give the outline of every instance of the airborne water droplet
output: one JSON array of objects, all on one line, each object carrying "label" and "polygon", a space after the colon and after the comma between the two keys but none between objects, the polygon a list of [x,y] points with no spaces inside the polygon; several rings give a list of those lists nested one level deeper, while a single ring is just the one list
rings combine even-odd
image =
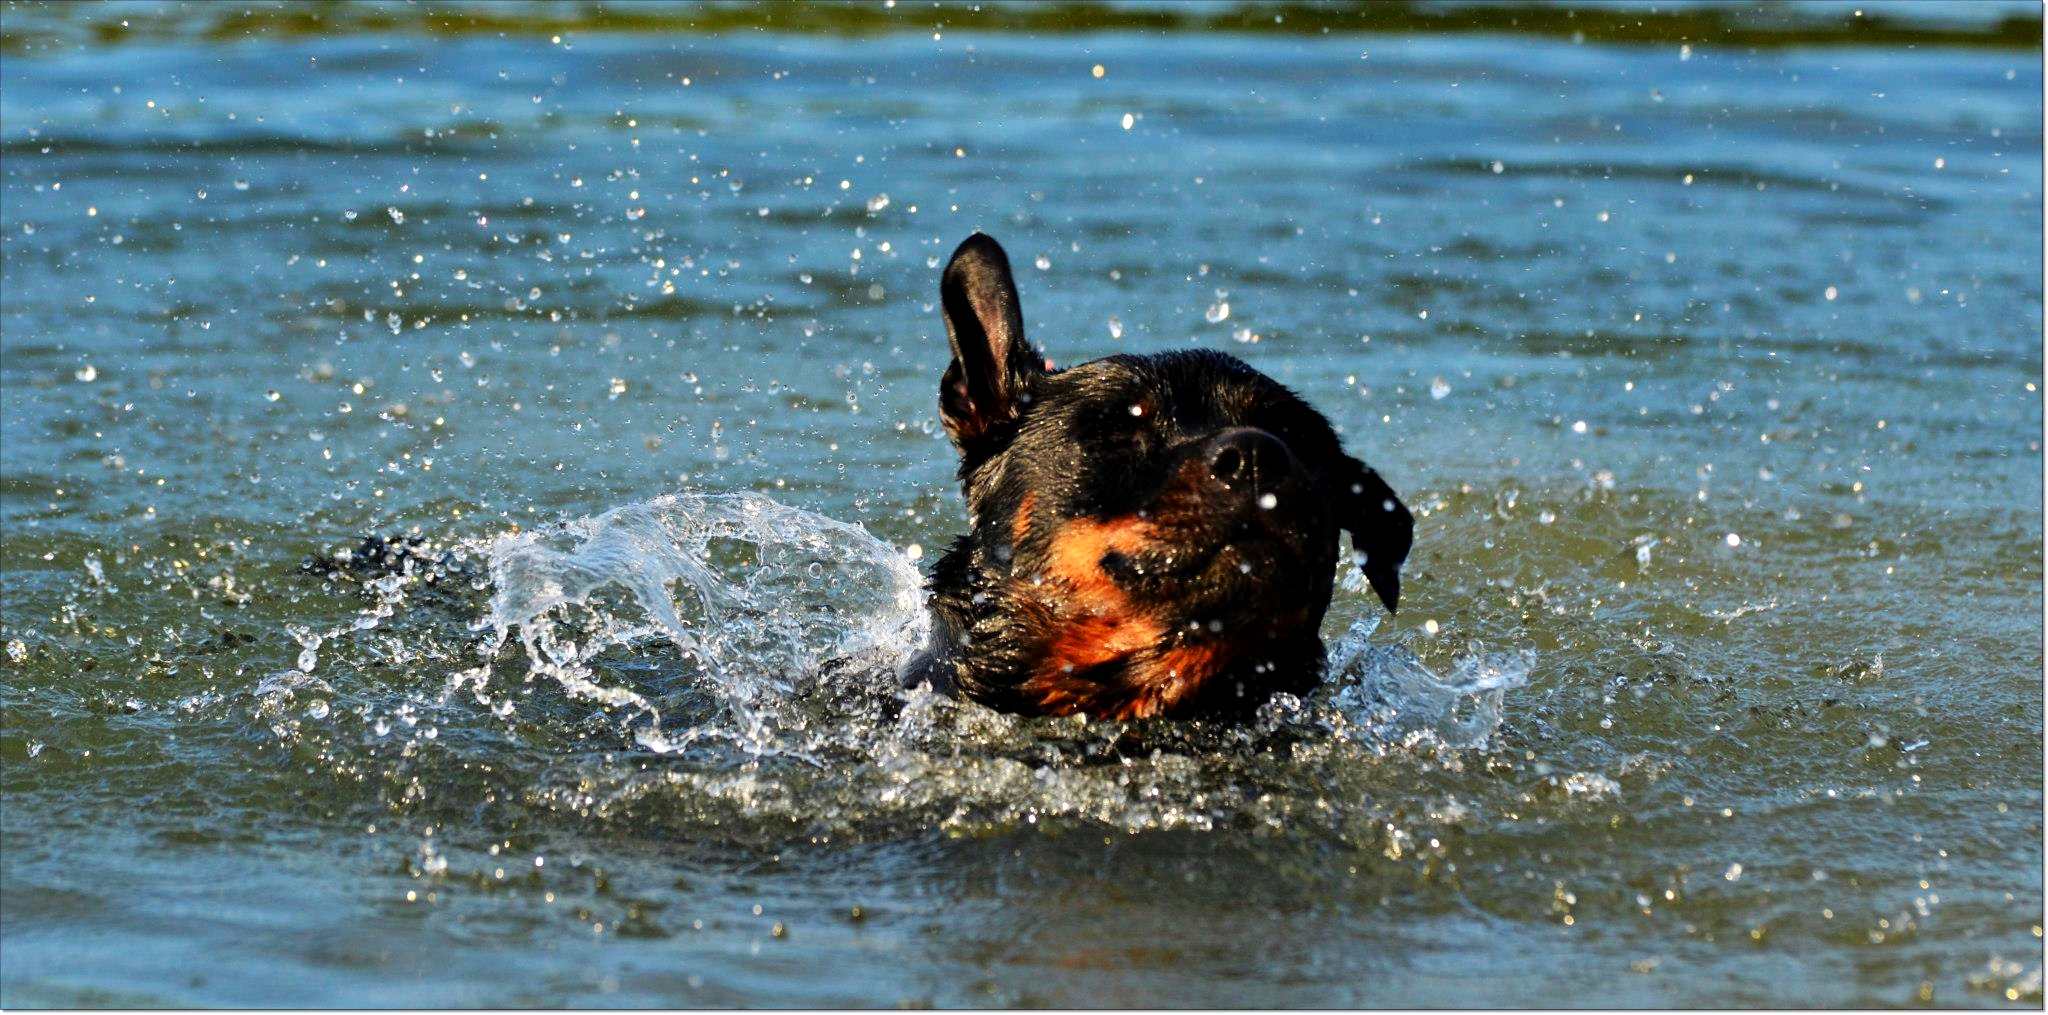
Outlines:
[{"label": "airborne water droplet", "polygon": [[1210,323],[1219,323],[1227,319],[1230,314],[1230,307],[1227,301],[1220,300],[1208,307],[1205,313],[1205,320]]}]

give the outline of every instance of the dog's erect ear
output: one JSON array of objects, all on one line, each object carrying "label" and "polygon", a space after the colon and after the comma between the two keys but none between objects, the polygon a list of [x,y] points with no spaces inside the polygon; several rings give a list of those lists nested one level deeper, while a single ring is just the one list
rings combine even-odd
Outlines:
[{"label": "dog's erect ear", "polygon": [[1399,569],[1412,546],[1413,522],[1411,513],[1375,471],[1356,460],[1347,458],[1346,476],[1338,495],[1340,506],[1338,518],[1341,526],[1351,532],[1354,548],[1367,557],[1361,569],[1374,591],[1391,612],[1397,612],[1399,597]]},{"label": "dog's erect ear", "polygon": [[942,276],[941,291],[943,312],[953,358],[942,378],[940,397],[941,418],[954,443],[962,448],[993,429],[1016,420],[1034,379],[1045,371],[1042,358],[1025,339],[1018,297],[1007,258],[999,243],[977,231],[958,247]]}]

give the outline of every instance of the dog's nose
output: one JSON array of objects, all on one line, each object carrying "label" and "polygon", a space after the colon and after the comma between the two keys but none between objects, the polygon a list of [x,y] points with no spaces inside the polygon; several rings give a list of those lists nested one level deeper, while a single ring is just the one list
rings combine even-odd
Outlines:
[{"label": "dog's nose", "polygon": [[1212,439],[1207,450],[1207,461],[1211,475],[1226,487],[1234,490],[1271,491],[1285,482],[1292,468],[1291,454],[1286,445],[1270,433],[1256,428],[1237,428],[1225,432]]}]

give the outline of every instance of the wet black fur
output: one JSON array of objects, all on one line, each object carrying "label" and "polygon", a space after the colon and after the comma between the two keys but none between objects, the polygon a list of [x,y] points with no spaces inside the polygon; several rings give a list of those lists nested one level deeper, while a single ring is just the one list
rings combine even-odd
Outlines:
[{"label": "wet black fur", "polygon": [[[936,561],[929,576],[932,637],[905,677],[1012,712],[1042,711],[1022,689],[1061,617],[1033,598],[1052,541],[1064,526],[1141,515],[1163,535],[1134,554],[1106,552],[1097,563],[1122,602],[1166,631],[1163,646],[1213,646],[1235,661],[1171,710],[1175,716],[1243,716],[1277,692],[1303,693],[1321,681],[1325,659],[1317,629],[1330,601],[1340,528],[1350,532],[1370,583],[1391,611],[1399,601],[1398,571],[1410,548],[1412,516],[1375,472],[1345,452],[1329,421],[1291,391],[1232,356],[1204,350],[1114,356],[1053,372],[1025,338],[1014,282],[1000,245],[978,232],[962,243],[942,276],[941,296],[953,357],[941,381],[940,414],[957,448],[972,529]],[[1108,688],[1136,678],[1112,661],[1072,677]],[[1275,617],[1305,611],[1306,621],[1280,637],[1252,636]],[[1031,528],[1021,544],[1013,537],[1028,502]],[[1278,503],[1261,509],[1256,499],[1268,493]]]}]

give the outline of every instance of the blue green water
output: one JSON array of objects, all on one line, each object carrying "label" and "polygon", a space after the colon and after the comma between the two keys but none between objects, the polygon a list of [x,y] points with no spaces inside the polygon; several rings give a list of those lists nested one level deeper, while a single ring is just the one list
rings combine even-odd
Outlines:
[{"label": "blue green water", "polygon": [[[1769,16],[1680,4],[1721,36],[1621,6],[1485,9],[1431,29],[1357,31],[1325,10],[1287,7],[1297,27],[1139,23],[1155,6],[1063,7],[1079,31],[907,3],[868,9],[454,7],[7,6],[0,43],[0,1005],[2040,1006],[2042,999],[2042,73],[2035,6],[1798,5]],[[934,304],[941,259],[975,228],[1009,247],[1032,337],[1057,362],[1197,345],[1236,353],[1314,401],[1418,513],[1398,619],[1342,583],[1328,623],[1338,679],[1250,730],[1026,721],[927,697],[892,704],[888,665],[920,637],[914,572],[966,524],[935,402],[947,347]],[[433,548],[412,574],[374,586],[300,565],[378,534],[410,532]]]}]

